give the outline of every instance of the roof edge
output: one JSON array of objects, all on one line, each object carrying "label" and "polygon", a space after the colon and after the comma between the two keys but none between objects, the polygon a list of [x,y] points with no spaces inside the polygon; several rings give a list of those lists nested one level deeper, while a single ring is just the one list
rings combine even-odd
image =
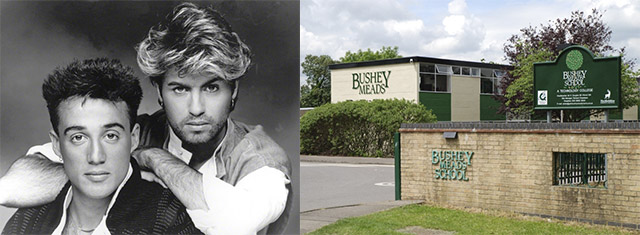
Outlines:
[{"label": "roof edge", "polygon": [[406,57],[390,59],[379,60],[359,62],[346,63],[336,64],[329,65],[329,69],[338,69],[351,68],[373,66],[383,65],[398,64],[415,62],[419,62],[452,65],[457,66],[478,67],[482,68],[503,69],[511,70],[515,67],[508,65],[466,61],[447,59],[429,57],[415,56],[410,57]]}]

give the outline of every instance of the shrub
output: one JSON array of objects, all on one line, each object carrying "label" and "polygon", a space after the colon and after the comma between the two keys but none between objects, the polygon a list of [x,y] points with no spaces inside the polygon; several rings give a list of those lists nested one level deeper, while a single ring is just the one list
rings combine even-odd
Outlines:
[{"label": "shrub", "polygon": [[300,133],[301,153],[306,154],[380,157],[393,157],[393,135],[400,127],[400,123],[416,123],[435,122],[437,117],[422,105],[405,100],[392,99],[394,100],[348,101],[323,105],[312,110],[303,115],[300,120]]}]

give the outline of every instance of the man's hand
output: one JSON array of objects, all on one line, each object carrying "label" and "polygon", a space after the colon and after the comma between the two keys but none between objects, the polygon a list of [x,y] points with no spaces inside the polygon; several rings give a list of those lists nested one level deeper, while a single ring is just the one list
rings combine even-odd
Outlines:
[{"label": "man's hand", "polygon": [[154,182],[159,184],[165,188],[168,188],[165,183],[152,172],[150,171],[141,171],[141,178],[145,180],[150,182]]},{"label": "man's hand", "polygon": [[168,188],[164,182],[152,171],[151,162],[150,156],[156,155],[160,152],[164,152],[166,154],[171,154],[166,151],[162,149],[151,147],[139,147],[131,153],[132,157],[136,160],[138,164],[143,170],[141,170],[141,178],[147,181],[151,182],[155,182],[161,185],[165,188]]},{"label": "man's hand", "polygon": [[207,204],[204,198],[204,193],[202,187],[202,174],[190,167],[184,162],[163,149],[151,147],[140,147],[133,151],[132,155],[136,160],[142,169],[148,169],[152,172],[141,172],[143,179],[159,183],[165,187],[170,189],[173,193],[188,209],[193,210],[199,209],[208,210]]},{"label": "man's hand", "polygon": [[156,151],[162,151],[166,152],[165,150],[153,147],[141,146],[140,146],[131,153],[132,157],[136,160],[139,166],[143,169],[151,169],[150,162],[151,164],[151,160],[149,156],[153,154],[148,154],[149,152]]}]

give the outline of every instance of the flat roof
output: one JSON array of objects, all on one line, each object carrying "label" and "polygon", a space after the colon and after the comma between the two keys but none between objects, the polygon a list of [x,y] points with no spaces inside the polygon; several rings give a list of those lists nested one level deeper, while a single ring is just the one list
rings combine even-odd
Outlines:
[{"label": "flat roof", "polygon": [[412,57],[407,57],[391,59],[380,60],[348,63],[336,64],[329,65],[329,69],[339,69],[360,67],[373,66],[395,64],[410,63],[411,61],[416,62],[420,62],[438,64],[460,66],[472,67],[487,68],[495,69],[512,70],[513,66],[508,65],[487,63],[466,61],[446,59],[436,58],[430,57],[414,56]]}]

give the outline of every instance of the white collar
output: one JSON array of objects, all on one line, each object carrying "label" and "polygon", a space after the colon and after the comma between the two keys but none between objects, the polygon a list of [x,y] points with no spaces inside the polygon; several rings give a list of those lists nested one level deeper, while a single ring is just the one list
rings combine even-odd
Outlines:
[{"label": "white collar", "polygon": [[[130,162],[128,169],[128,171],[125,177],[116,190],[110,202],[106,212],[103,216],[99,224],[91,234],[110,234],[110,233],[106,225],[106,216],[109,212],[116,200],[121,189],[126,183],[132,174],[133,170]],[[73,194],[72,185],[68,190],[65,197],[63,210],[62,217],[58,225],[52,234],[57,235],[62,234],[64,228],[66,224],[67,210],[70,204]]]},{"label": "white collar", "polygon": [[192,156],[192,153],[186,150],[182,147],[182,142],[177,136],[174,132],[172,128],[169,125],[169,135],[167,147],[167,150],[175,156],[187,164],[188,164]]}]

